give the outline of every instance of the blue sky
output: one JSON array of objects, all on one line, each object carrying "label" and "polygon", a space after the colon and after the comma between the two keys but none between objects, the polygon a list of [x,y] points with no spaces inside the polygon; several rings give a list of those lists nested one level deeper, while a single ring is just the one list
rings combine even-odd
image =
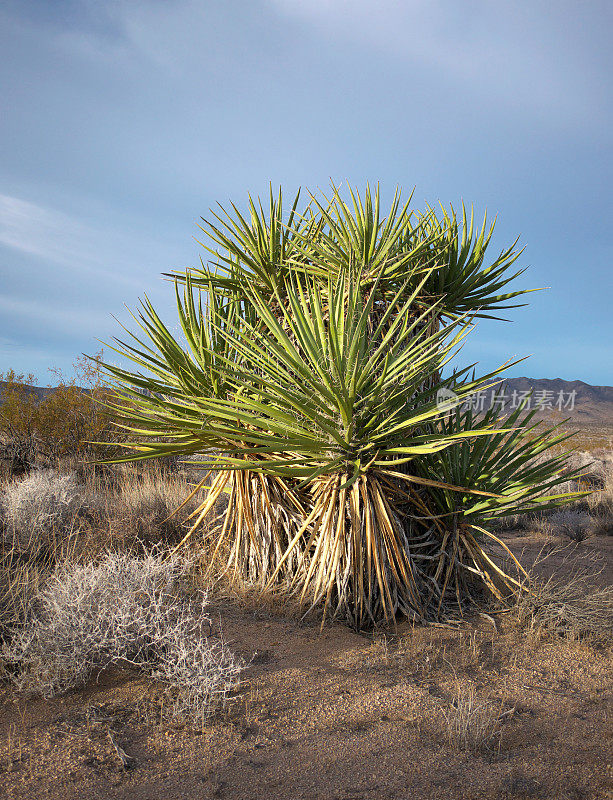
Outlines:
[{"label": "blue sky", "polygon": [[519,235],[525,248],[523,286],[552,288],[532,295],[530,307],[512,312],[513,323],[482,322],[465,347],[464,358],[488,370],[512,356],[532,355],[510,374],[612,384],[611,207],[613,118],[611,97],[613,6],[610,2],[465,0],[57,0],[1,0],[0,5],[0,87],[3,105],[0,139],[0,368],[35,374],[38,384],[54,383],[48,366],[69,372],[74,359],[120,331],[117,323],[145,292],[174,327],[172,290],[159,273],[198,263],[197,223],[215,203],[244,202],[247,193],[266,194],[270,180],[292,196],[298,186],[326,189],[330,178],[361,186],[379,181],[388,198],[398,183],[407,192],[415,187],[414,204],[465,202],[498,217],[492,257]]}]

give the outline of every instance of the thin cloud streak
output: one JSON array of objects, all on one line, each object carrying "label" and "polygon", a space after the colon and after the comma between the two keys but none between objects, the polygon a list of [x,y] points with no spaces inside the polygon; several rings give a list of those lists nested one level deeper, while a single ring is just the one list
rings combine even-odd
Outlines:
[{"label": "thin cloud streak", "polygon": [[100,265],[109,254],[108,232],[97,231],[64,214],[12,196],[0,194],[0,244],[43,259],[52,261],[78,273],[84,272],[140,288],[139,282],[123,274],[118,270],[109,270]]}]

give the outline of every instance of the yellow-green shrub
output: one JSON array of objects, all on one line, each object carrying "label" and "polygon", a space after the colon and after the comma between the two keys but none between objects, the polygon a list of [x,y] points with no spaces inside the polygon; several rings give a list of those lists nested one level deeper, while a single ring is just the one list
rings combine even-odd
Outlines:
[{"label": "yellow-green shrub", "polygon": [[59,385],[42,396],[32,387],[34,376],[19,374],[12,369],[0,376],[5,385],[0,391],[0,456],[11,474],[22,474],[37,464],[54,465],[63,457],[75,455],[94,458],[100,455],[100,446],[91,442],[110,442],[112,438],[110,413],[102,404],[109,390],[103,385],[97,364],[79,358],[75,363],[75,377],[68,380],[58,371],[53,370],[59,379]]}]

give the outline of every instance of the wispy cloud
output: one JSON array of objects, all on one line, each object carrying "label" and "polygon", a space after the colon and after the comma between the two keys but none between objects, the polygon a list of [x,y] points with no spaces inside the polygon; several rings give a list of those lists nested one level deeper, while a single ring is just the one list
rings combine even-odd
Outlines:
[{"label": "wispy cloud", "polygon": [[0,194],[0,244],[43,259],[48,260],[81,273],[88,273],[138,287],[138,282],[117,270],[110,270],[101,265],[108,252],[108,233],[90,227],[68,215],[13,196]]},{"label": "wispy cloud", "polygon": [[2,336],[0,336],[0,353],[4,350],[8,350],[10,348],[21,348],[25,345],[22,342]]},{"label": "wispy cloud", "polygon": [[[6,272],[0,291],[0,365],[21,365],[30,360],[39,371],[45,361],[35,353],[48,351],[48,362],[69,368],[75,354],[81,351],[94,352],[97,338],[107,339],[118,330],[112,314],[125,317],[123,302],[134,302],[136,295],[148,287],[147,275],[150,265],[148,259],[155,250],[155,242],[144,248],[140,236],[112,226],[92,226],[69,214],[18,197],[0,194],[0,248]],[[11,257],[11,252],[35,258],[35,260]],[[57,356],[62,350],[70,352],[62,358]],[[23,346],[16,346],[16,338]]]}]

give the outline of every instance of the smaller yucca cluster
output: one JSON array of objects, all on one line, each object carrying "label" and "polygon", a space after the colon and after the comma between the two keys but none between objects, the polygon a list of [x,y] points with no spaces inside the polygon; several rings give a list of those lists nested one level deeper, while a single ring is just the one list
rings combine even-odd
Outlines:
[{"label": "smaller yucca cluster", "polygon": [[[184,342],[173,336],[146,299],[136,320],[141,331],[113,348],[136,365],[136,371],[105,365],[118,387],[115,409],[134,438],[126,461],[172,455],[195,457],[213,473],[195,489],[204,493],[191,532],[211,514],[222,492],[228,495],[227,511],[206,530],[209,567],[234,581],[295,597],[308,610],[320,607],[324,615],[343,618],[360,629],[403,614],[414,620],[443,620],[492,595],[503,601],[522,586],[522,569],[509,553],[506,569],[490,552],[489,544],[504,547],[489,528],[497,517],[548,508],[571,497],[554,493],[563,479],[564,457],[551,455],[551,447],[565,437],[538,428],[519,411],[500,422],[493,411],[477,416],[461,405],[473,392],[495,385],[503,368],[479,378],[448,366],[476,318],[492,318],[522,292],[501,291],[522,272],[511,269],[520,254],[514,244],[490,263],[484,260],[494,226],[475,228],[464,210],[417,213],[396,194],[386,216],[381,215],[379,191],[349,191],[348,202],[335,187],[330,198],[313,197],[299,214],[297,195],[288,216],[283,213],[282,195],[271,193],[267,211],[250,199],[247,217],[234,206],[204,222],[205,249],[214,260],[184,273],[172,273]],[[456,406],[448,409],[436,399],[454,393]]]}]

